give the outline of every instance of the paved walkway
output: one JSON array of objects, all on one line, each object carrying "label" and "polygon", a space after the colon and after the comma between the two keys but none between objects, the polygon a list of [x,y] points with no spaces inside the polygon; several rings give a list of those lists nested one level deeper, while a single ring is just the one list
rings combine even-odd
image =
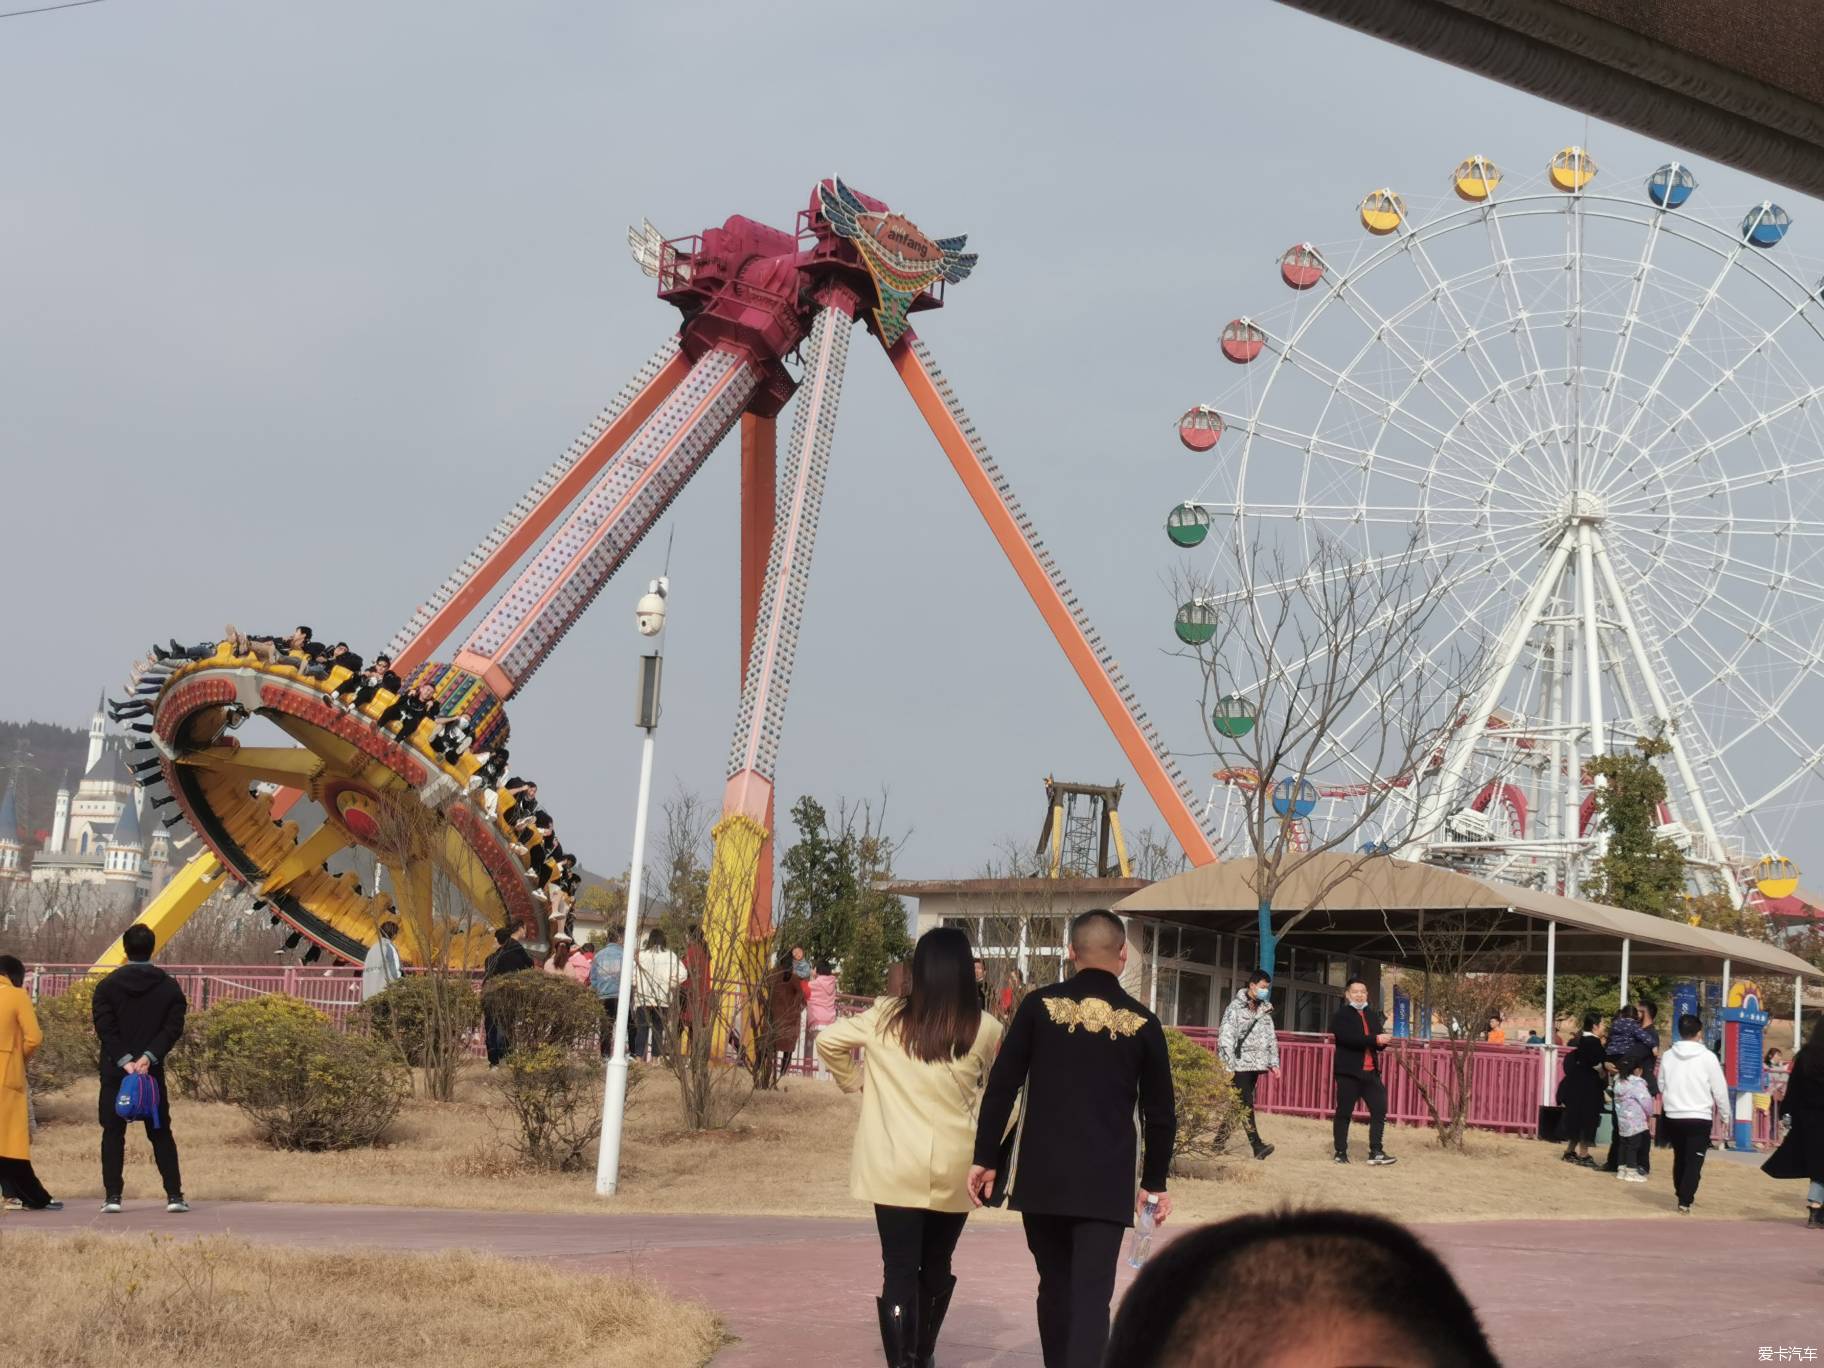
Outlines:
[{"label": "paved walkway", "polygon": [[[74,1208],[56,1216],[8,1218],[12,1229],[225,1233],[292,1245],[432,1250],[459,1246],[511,1257],[551,1259],[573,1269],[637,1273],[717,1307],[740,1342],[717,1357],[717,1368],[815,1368],[876,1362],[873,1299],[878,1290],[878,1250],[871,1224],[847,1220],[704,1216],[536,1214],[344,1206],[199,1202],[188,1217],[171,1217],[149,1202],[112,1218]],[[1824,1235],[1787,1223],[1668,1220],[1465,1223],[1421,1227],[1477,1304],[1507,1368],[1554,1368],[1585,1363],[1614,1368],[1759,1362],[1759,1346],[1814,1346],[1824,1356]],[[957,1253],[958,1293],[938,1356],[942,1368],[1034,1368],[1039,1362],[1032,1313],[1034,1278],[1021,1233],[1012,1223],[973,1222]]]}]

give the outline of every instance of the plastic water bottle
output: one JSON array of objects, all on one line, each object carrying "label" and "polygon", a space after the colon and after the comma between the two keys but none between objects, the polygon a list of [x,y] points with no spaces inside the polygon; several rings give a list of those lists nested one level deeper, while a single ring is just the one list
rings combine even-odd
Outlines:
[{"label": "plastic water bottle", "polygon": [[1149,1196],[1138,1214],[1128,1261],[1132,1268],[1139,1269],[1145,1264],[1150,1252],[1150,1243],[1157,1225],[1158,1198]]}]

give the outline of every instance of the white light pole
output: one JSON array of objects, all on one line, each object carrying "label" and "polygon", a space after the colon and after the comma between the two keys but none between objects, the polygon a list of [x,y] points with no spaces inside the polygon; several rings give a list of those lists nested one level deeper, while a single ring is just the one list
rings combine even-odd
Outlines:
[{"label": "white light pole", "polygon": [[[622,951],[621,985],[616,1007],[611,1054],[606,1067],[602,1123],[596,1178],[596,1195],[611,1196],[617,1190],[628,1075],[628,1027],[637,969],[637,948],[655,732],[659,717],[659,701],[662,655],[657,649],[641,657],[637,724],[644,732]],[[643,636],[660,637],[665,625],[668,578],[654,579],[636,607],[637,628]]]}]

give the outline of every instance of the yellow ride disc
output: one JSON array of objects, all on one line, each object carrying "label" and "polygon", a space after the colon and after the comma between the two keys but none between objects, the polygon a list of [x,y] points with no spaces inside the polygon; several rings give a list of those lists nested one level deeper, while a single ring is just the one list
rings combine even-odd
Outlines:
[{"label": "yellow ride disc", "polygon": [[[234,656],[226,643],[213,656],[176,669],[157,697],[152,721],[165,783],[198,837],[227,870],[307,938],[343,959],[360,961],[388,918],[400,922],[399,949],[406,962],[477,966],[493,948],[495,927],[523,924],[533,945],[545,942],[543,907],[505,821],[513,800],[503,793],[497,818],[490,819],[467,784],[480,762],[465,754],[454,765],[378,726],[375,720],[395,698],[383,690],[360,711],[347,710],[329,692],[349,676],[339,668],[319,682],[299,673],[301,661],[281,655],[276,662]],[[296,821],[275,819],[265,784],[302,791],[322,811],[322,824],[304,837]],[[367,860],[368,877],[330,873],[326,863],[336,854],[359,847],[387,870],[391,893],[377,891]],[[243,746],[233,734],[250,716],[266,718],[294,745]],[[427,741],[435,722],[428,719],[415,730]]]}]

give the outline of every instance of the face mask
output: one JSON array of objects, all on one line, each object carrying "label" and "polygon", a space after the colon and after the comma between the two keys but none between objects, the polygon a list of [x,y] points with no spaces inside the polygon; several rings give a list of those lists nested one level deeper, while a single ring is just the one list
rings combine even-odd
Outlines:
[{"label": "face mask", "polygon": [[1270,999],[1271,993],[1270,985],[1261,985],[1255,989],[1255,997],[1261,1001],[1266,1001]]},{"label": "face mask", "polygon": [[1358,1009],[1365,1008],[1368,1000],[1364,997],[1358,998],[1352,996],[1349,1000],[1351,1006]]}]

